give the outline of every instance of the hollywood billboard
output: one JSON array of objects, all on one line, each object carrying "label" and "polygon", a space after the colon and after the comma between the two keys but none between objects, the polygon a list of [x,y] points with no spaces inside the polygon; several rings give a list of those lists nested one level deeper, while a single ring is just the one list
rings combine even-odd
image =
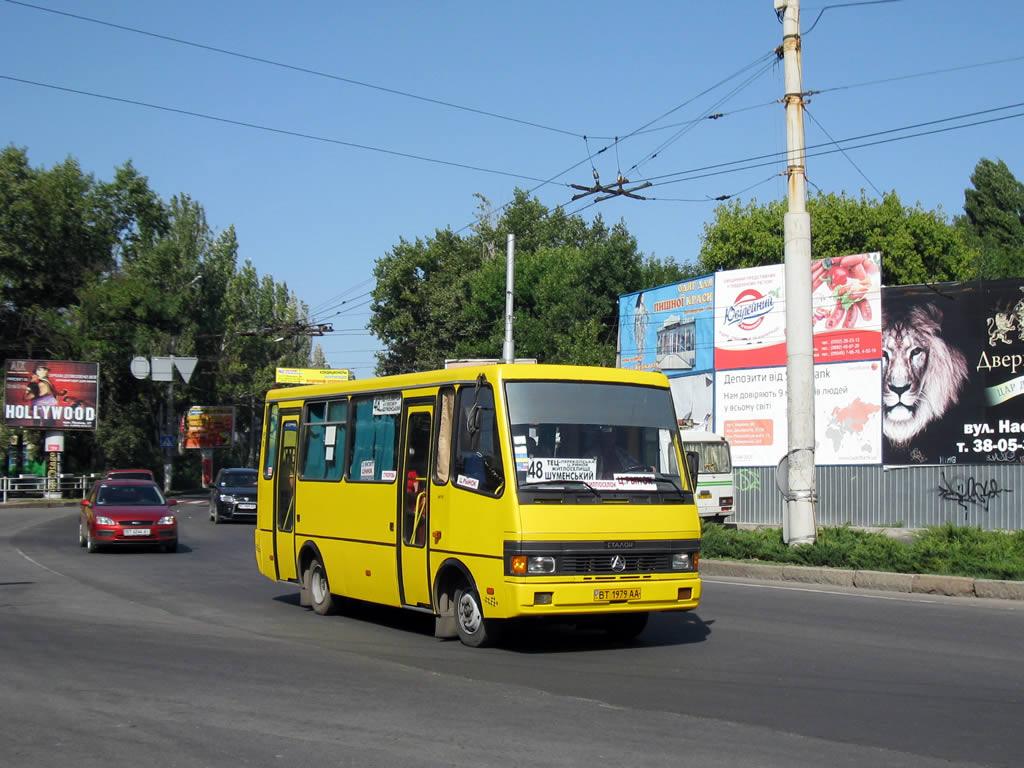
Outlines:
[{"label": "hollywood billboard", "polygon": [[883,290],[883,403],[884,463],[893,465],[1010,463],[1024,460],[1024,279],[888,287]]},{"label": "hollywood billboard", "polygon": [[35,428],[49,430],[81,429],[94,430],[97,425],[99,363],[66,361],[11,359],[5,361],[3,424],[10,428]]}]

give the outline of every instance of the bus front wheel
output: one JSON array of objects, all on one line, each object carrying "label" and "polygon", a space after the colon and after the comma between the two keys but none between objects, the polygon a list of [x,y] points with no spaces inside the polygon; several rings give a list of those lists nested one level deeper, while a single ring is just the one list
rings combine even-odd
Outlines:
[{"label": "bus front wheel", "polygon": [[467,585],[458,589],[455,594],[455,615],[457,632],[461,642],[470,647],[481,647],[491,644],[497,640],[497,626],[494,620],[488,620],[484,618],[478,591],[472,586]]},{"label": "bus front wheel", "polygon": [[326,571],[319,557],[314,557],[310,563],[308,571],[311,605],[314,611],[320,615],[332,615],[336,610],[334,599],[331,593]]}]

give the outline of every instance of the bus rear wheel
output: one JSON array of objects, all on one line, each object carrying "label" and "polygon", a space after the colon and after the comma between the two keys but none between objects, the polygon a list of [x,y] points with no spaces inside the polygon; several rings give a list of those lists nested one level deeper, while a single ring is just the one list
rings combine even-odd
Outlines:
[{"label": "bus rear wheel", "polygon": [[498,621],[484,618],[479,594],[475,587],[467,585],[458,589],[455,594],[455,616],[457,633],[462,643],[471,647],[483,647],[497,642],[500,634]]},{"label": "bus rear wheel", "polygon": [[319,557],[314,557],[310,563],[308,573],[312,609],[319,615],[330,615],[336,612],[334,597],[331,593],[326,571]]}]

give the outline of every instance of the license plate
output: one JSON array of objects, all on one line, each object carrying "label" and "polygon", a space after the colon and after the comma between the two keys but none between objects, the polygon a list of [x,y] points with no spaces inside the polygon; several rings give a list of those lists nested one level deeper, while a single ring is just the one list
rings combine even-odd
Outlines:
[{"label": "license plate", "polygon": [[712,496],[711,492],[709,491],[701,491],[699,494],[699,498],[705,499],[706,498],[711,498]]},{"label": "license plate", "polygon": [[636,600],[641,598],[641,588],[635,588],[594,589],[594,602],[600,602],[622,600]]},{"label": "license plate", "polygon": [[128,528],[123,530],[124,536],[150,536],[152,531],[148,528]]},{"label": "license plate", "polygon": [[240,504],[236,507],[240,510],[255,510],[256,506],[255,504]]}]

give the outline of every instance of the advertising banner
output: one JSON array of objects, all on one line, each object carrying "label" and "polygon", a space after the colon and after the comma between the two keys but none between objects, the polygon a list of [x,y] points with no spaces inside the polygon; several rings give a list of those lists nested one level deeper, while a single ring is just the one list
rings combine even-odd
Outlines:
[{"label": "advertising banner", "polygon": [[227,447],[231,445],[234,432],[235,408],[231,406],[193,406],[188,410],[185,420],[185,448],[202,448]]},{"label": "advertising banner", "polygon": [[346,381],[354,378],[349,369],[320,369],[286,368],[277,367],[275,374],[275,383],[313,384],[324,383],[331,381]]},{"label": "advertising banner", "polygon": [[705,276],[622,296],[619,300],[619,318],[620,367],[638,370],[656,370],[668,373],[709,371],[713,368],[714,322],[714,275]]},{"label": "advertising banner", "polygon": [[714,376],[713,372],[670,377],[670,385],[678,423],[684,428],[713,431],[714,405]]},{"label": "advertising banner", "polygon": [[[822,363],[877,359],[881,357],[881,312],[880,253],[874,252],[812,261],[812,320],[815,363]],[[715,273],[715,304],[714,367],[718,370],[786,365],[785,271],[782,264]]]},{"label": "advertising banner", "polygon": [[784,365],[786,360],[784,265],[765,266],[720,272],[715,275],[714,298],[715,331],[714,336],[714,366],[716,370]]},{"label": "advertising banner", "polygon": [[883,460],[885,464],[970,464],[1024,462],[1024,279],[1003,280],[892,287],[883,288]]},{"label": "advertising banner", "polygon": [[43,360],[5,360],[4,405],[4,425],[13,428],[36,428],[52,430],[79,429],[96,429],[97,419],[99,376],[99,363]]},{"label": "advertising banner", "polygon": [[[815,464],[820,465],[838,464],[843,465],[878,464],[882,461],[881,414],[881,363],[875,360],[815,365]],[[787,404],[787,379],[785,366],[772,368],[752,369],[716,372],[715,431],[730,440],[734,466],[775,466],[788,450]]]},{"label": "advertising banner", "polygon": [[816,363],[879,359],[881,355],[881,301],[880,254],[875,252],[812,261],[812,299],[814,359]]}]

